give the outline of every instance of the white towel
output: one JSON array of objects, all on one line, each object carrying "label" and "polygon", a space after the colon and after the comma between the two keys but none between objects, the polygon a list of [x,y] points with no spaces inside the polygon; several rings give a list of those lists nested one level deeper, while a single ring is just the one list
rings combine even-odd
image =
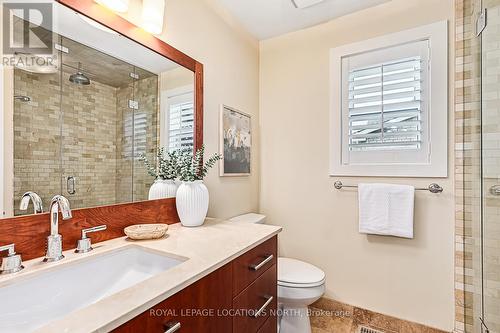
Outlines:
[{"label": "white towel", "polygon": [[359,184],[358,188],[359,204],[359,232],[366,234],[387,235],[408,238],[413,238],[414,204],[414,195],[415,189],[413,186],[388,184]]}]

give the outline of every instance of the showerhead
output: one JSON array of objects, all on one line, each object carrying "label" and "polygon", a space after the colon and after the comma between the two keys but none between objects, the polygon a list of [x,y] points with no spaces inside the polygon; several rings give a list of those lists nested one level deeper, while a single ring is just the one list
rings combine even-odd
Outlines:
[{"label": "showerhead", "polygon": [[80,85],[88,85],[90,84],[90,80],[86,75],[81,72],[81,63],[79,63],[78,66],[78,72],[71,75],[70,74],[69,81],[71,82]]},{"label": "showerhead", "polygon": [[80,85],[89,85],[90,83],[90,79],[82,73],[81,72],[77,72],[77,73],[71,75],[69,79],[70,82]]},{"label": "showerhead", "polygon": [[19,95],[15,95],[14,98],[14,100],[18,100],[22,102],[27,102],[31,101],[31,98],[28,96]]}]

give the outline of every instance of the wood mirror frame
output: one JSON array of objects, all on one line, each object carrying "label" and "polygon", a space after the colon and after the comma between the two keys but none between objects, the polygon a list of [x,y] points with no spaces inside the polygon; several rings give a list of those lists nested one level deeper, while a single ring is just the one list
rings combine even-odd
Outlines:
[{"label": "wood mirror frame", "polygon": [[[152,200],[73,210],[73,217],[69,220],[63,221],[60,215],[59,232],[63,237],[63,250],[75,249],[76,242],[81,236],[82,229],[100,225],[107,225],[107,230],[92,235],[94,243],[125,236],[123,229],[129,225],[138,224],[163,223],[170,224],[179,223],[174,197],[169,199]],[[120,16],[90,0],[55,0],[60,3],[92,19],[147,48],[190,70],[194,73],[195,87],[195,126],[194,149],[199,149],[203,144],[203,65],[197,61],[154,36],[146,32]],[[14,243],[16,252],[22,255],[22,259],[26,260],[41,257],[45,254],[46,246],[46,238],[50,232],[50,217],[48,212],[42,214],[13,217],[0,219],[0,246]]]}]

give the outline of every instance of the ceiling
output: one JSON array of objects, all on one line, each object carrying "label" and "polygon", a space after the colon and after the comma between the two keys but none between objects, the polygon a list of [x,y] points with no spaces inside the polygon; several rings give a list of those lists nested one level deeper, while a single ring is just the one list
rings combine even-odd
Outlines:
[{"label": "ceiling", "polygon": [[260,40],[267,39],[290,32],[313,26],[330,20],[342,16],[370,7],[386,2],[391,0],[325,0],[321,3],[304,9],[299,9],[294,6],[291,0],[214,0],[226,9],[235,17],[239,20],[243,27],[255,37]]},{"label": "ceiling", "polygon": [[65,47],[69,48],[69,54],[62,53],[63,71],[69,74],[77,73],[79,64],[81,64],[81,71],[91,79],[106,85],[117,88],[130,84],[132,80],[130,73],[134,73],[138,75],[139,79],[143,79],[155,75],[141,68],[132,65],[119,59],[110,56],[106,54],[69,39],[63,37],[59,41]]}]

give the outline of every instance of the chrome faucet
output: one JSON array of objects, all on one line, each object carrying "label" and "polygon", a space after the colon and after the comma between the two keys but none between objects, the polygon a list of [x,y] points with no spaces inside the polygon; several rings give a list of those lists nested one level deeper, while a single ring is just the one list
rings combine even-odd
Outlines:
[{"label": "chrome faucet", "polygon": [[43,205],[42,200],[38,194],[34,192],[29,191],[25,193],[24,193],[21,199],[20,206],[19,210],[27,210],[30,202],[31,201],[33,202],[34,214],[38,214],[43,213]]},{"label": "chrome faucet", "polygon": [[7,256],[1,259],[0,271],[0,275],[14,273],[18,272],[24,268],[22,264],[21,256],[15,252],[15,244],[10,244],[8,245],[0,247],[0,252],[7,251]]},{"label": "chrome faucet", "polygon": [[62,254],[62,236],[58,232],[59,217],[58,215],[60,210],[62,214],[63,220],[67,220],[72,218],[71,208],[68,200],[64,196],[60,195],[56,195],[52,200],[50,206],[50,227],[51,229],[50,234],[47,238],[47,251],[45,259],[42,261],[47,262],[51,262],[60,260],[64,258]]}]

